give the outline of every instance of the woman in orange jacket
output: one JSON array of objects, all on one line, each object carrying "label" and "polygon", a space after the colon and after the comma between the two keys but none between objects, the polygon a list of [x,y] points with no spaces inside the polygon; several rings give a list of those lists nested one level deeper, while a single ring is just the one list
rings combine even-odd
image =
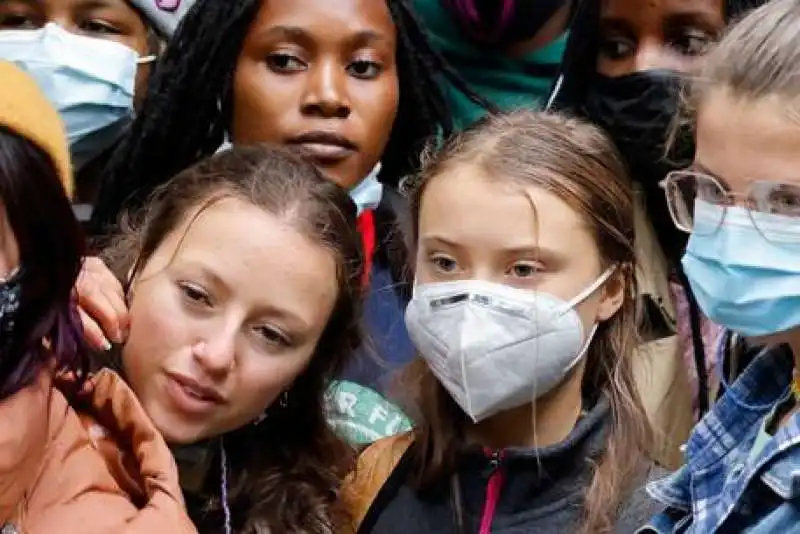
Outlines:
[{"label": "woman in orange jacket", "polygon": [[[88,375],[87,356],[78,317],[72,301],[72,288],[82,265],[83,241],[67,197],[73,188],[67,141],[57,114],[31,79],[11,63],[0,62],[0,225],[0,532],[34,534],[60,532],[148,534],[152,532],[188,533],[196,531],[186,515],[171,454],[129,388],[112,372]],[[123,454],[136,460],[122,464]]]}]

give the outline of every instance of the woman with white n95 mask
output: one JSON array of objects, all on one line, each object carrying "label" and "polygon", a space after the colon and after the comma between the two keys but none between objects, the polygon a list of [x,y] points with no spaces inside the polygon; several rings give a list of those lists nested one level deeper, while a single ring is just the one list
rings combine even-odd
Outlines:
[{"label": "woman with white n95 mask", "polygon": [[192,5],[193,1],[131,0],[0,0],[0,58],[16,63],[35,79],[59,113],[66,126],[73,164],[77,173],[76,212],[80,219],[87,219],[95,196],[99,178],[110,152],[127,128],[145,93],[147,79],[164,40],[169,38],[181,15]]},{"label": "woman with white n95 mask", "polygon": [[623,167],[609,140],[591,125],[554,115],[527,111],[489,118],[453,140],[426,165],[411,195],[416,251],[416,283],[405,321],[420,358],[409,369],[410,413],[418,415],[412,432],[377,443],[365,451],[346,491],[360,533],[503,532],[632,532],[652,509],[650,500],[634,490],[643,486],[651,464],[642,456],[650,441],[650,430],[633,381],[631,361],[636,329],[632,192]]}]

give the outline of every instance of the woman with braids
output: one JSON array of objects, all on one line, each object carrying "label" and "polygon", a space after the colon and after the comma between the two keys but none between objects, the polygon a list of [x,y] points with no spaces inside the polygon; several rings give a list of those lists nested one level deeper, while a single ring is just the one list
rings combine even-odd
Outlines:
[{"label": "woman with braids", "polygon": [[93,220],[93,230],[100,234],[112,228],[124,206],[135,207],[158,185],[204,156],[214,153],[226,140],[232,143],[272,142],[297,148],[307,154],[331,180],[348,190],[359,211],[359,224],[368,263],[366,283],[370,283],[365,315],[381,364],[366,356],[357,360],[346,375],[354,381],[382,391],[392,369],[410,360],[413,352],[403,326],[402,311],[410,289],[403,276],[406,263],[405,247],[395,227],[405,208],[393,189],[403,177],[415,171],[421,147],[430,136],[449,134],[453,128],[447,104],[435,80],[442,74],[467,91],[462,82],[431,49],[406,0],[200,0],[187,15],[162,56],[140,113],[116,152],[101,190]]},{"label": "woman with braids", "polygon": [[85,0],[5,0],[0,3],[0,58],[16,63],[34,77],[65,122],[76,176],[76,213],[81,221],[88,221],[103,169],[113,148],[130,124],[134,111],[141,104],[152,63],[173,31],[180,17],[192,4],[193,0],[166,2],[159,0],[107,0],[100,2]]}]

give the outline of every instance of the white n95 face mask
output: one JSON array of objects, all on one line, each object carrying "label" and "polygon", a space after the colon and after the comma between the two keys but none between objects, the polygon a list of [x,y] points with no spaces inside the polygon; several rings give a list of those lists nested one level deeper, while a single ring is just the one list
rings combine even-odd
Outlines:
[{"label": "white n95 face mask", "polygon": [[586,336],[580,318],[574,308],[595,292],[615,272],[613,267],[605,272],[589,287],[567,302],[549,294],[477,280],[468,280],[417,285],[405,316],[408,332],[416,347],[442,385],[470,418],[476,423],[502,411],[521,406],[552,391],[583,358],[597,328],[596,324]]},{"label": "white n95 face mask", "polygon": [[66,128],[74,167],[80,168],[101,154],[118,141],[131,121],[137,65],[155,60],[153,56],[140,58],[136,51],[122,44],[102,39],[73,34],[54,23],[49,23],[44,28],[36,30],[0,30],[0,59],[15,63],[32,76],[61,116]]}]

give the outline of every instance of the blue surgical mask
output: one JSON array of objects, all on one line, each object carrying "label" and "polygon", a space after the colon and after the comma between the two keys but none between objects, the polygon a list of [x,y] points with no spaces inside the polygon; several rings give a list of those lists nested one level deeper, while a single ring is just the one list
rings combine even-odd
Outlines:
[{"label": "blue surgical mask", "polygon": [[[7,352],[12,343],[15,327],[15,323],[19,312],[21,291],[21,270],[15,270],[6,279],[0,280],[0,357],[8,357]],[[0,377],[0,384],[4,383],[5,377]]]},{"label": "blue surgical mask", "polygon": [[[353,188],[349,192],[350,197],[357,207],[357,214],[360,215],[363,211],[377,208],[380,204],[383,194],[383,184],[378,181],[378,176],[382,167],[380,162],[378,162],[368,176],[360,182]],[[217,153],[230,149],[234,146],[227,137],[217,150]]]},{"label": "blue surgical mask", "polygon": [[356,205],[359,216],[363,211],[377,208],[381,202],[383,191],[383,185],[378,180],[378,176],[381,170],[381,163],[377,163],[368,176],[357,185],[349,191],[350,197]]},{"label": "blue surgical mask", "polygon": [[739,207],[728,207],[721,225],[715,229],[721,219],[721,207],[699,201],[695,201],[694,228],[682,261],[683,267],[699,306],[709,319],[745,336],[763,336],[783,332],[800,326],[800,219],[776,214],[753,212],[760,229],[770,229],[773,236],[769,242],[754,225],[747,210]]},{"label": "blue surgical mask", "polygon": [[153,61],[154,57],[140,58],[135,51],[119,43],[70,33],[53,22],[38,30],[0,30],[0,58],[15,63],[32,75],[59,113],[65,124],[74,166],[79,169],[115,144],[124,133],[132,118],[134,93],[137,65]]}]

